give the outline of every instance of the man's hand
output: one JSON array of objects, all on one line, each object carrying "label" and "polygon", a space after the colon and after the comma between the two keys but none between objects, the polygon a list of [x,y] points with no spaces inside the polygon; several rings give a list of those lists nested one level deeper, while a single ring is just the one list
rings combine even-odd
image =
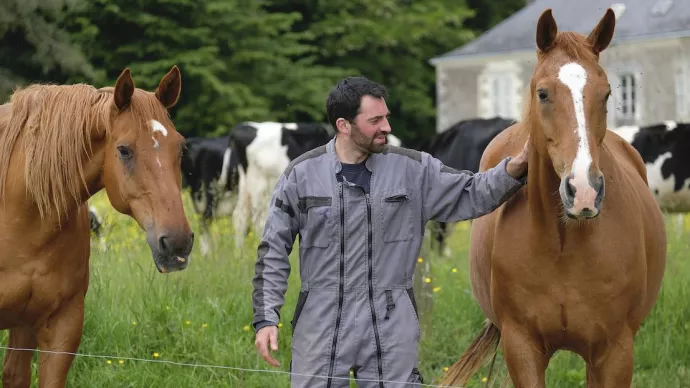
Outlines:
[{"label": "man's hand", "polygon": [[275,367],[280,366],[280,363],[270,355],[269,348],[269,343],[272,351],[276,351],[278,348],[277,338],[278,334],[277,326],[266,326],[260,329],[256,334],[255,345],[261,357],[271,365]]},{"label": "man's hand", "polygon": [[529,144],[530,140],[529,135],[522,150],[517,156],[513,158],[507,163],[506,168],[508,174],[512,177],[518,180],[523,177],[527,170],[528,165],[529,151]]}]

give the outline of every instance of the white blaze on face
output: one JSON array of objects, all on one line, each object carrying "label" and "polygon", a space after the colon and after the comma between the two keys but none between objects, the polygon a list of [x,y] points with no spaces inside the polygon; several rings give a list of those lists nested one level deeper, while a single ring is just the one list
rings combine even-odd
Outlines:
[{"label": "white blaze on face", "polygon": [[[161,123],[156,120],[151,120],[150,122],[152,129],[152,139],[154,143],[153,147],[157,150],[158,148],[159,150],[160,145],[158,141],[155,137],[155,133],[158,132],[162,133],[164,137],[167,137],[168,132],[167,130]],[[161,165],[160,161],[157,156],[157,161],[160,168],[162,166]]]},{"label": "white blaze on face", "polygon": [[589,171],[592,159],[590,154],[584,110],[583,93],[585,85],[587,81],[587,74],[584,68],[580,65],[576,63],[569,63],[562,66],[559,72],[559,80],[569,88],[572,96],[577,127],[574,132],[578,138],[578,144],[577,153],[574,161],[572,167],[573,178],[571,182],[576,187],[576,203],[582,195],[589,197],[592,191],[595,196],[589,199],[593,202],[596,194],[589,184]]}]

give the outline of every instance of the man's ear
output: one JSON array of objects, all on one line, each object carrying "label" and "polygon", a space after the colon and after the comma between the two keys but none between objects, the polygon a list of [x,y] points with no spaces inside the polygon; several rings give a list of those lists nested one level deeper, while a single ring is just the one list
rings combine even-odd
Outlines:
[{"label": "man's ear", "polygon": [[347,133],[349,134],[351,130],[351,123],[343,118],[338,118],[336,122],[336,126],[338,131],[342,133]]}]

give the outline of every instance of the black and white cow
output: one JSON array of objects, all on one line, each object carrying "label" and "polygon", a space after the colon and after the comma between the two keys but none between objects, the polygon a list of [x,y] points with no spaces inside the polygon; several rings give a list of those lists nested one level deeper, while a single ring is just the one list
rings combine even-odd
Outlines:
[{"label": "black and white cow", "polygon": [[662,211],[670,213],[685,213],[690,212],[690,123],[681,123],[673,121],[664,121],[666,122],[644,126],[621,126],[612,130],[631,144],[640,154],[645,164],[649,186]]},{"label": "black and white cow", "polygon": [[209,220],[218,214],[229,215],[232,209],[228,210],[220,207],[222,194],[233,191],[237,184],[237,174],[238,160],[236,155],[229,146],[229,136],[213,138],[205,138],[195,137],[187,139],[181,167],[183,178],[183,187],[190,187],[194,206],[197,213],[201,214],[204,219]]},{"label": "black and white cow", "polygon": [[[330,125],[322,123],[245,122],[233,128],[230,134],[230,144],[237,153],[239,161],[239,193],[233,216],[234,229],[236,234],[236,245],[242,248],[245,236],[250,227],[257,233],[262,232],[269,208],[270,197],[277,181],[291,161],[304,153],[327,143],[335,134]],[[393,135],[388,135],[388,143],[400,146],[400,140]]]},{"label": "black and white cow", "polygon": [[229,136],[212,138],[191,137],[186,140],[186,147],[183,153],[181,169],[182,173],[183,187],[189,187],[195,212],[201,216],[201,229],[200,237],[202,254],[207,254],[209,247],[207,232],[214,217],[228,216],[232,214],[235,201],[233,194],[236,190],[238,182],[238,158],[229,145]]},{"label": "black and white cow", "polygon": [[[492,139],[502,131],[512,125],[516,121],[498,117],[485,119],[479,118],[461,120],[440,133],[415,146],[409,147],[426,152],[442,161],[444,164],[457,170],[467,170],[473,172],[478,172],[481,158],[484,151]],[[439,253],[450,254],[445,248],[445,240],[447,232],[447,223],[437,223],[438,228],[430,227],[432,238],[438,245]]]},{"label": "black and white cow", "polygon": [[230,145],[237,153],[239,164],[238,200],[232,215],[237,247],[243,247],[244,238],[250,227],[258,234],[262,230],[268,213],[270,197],[275,184],[290,162],[304,153],[325,144],[333,137],[334,133],[329,125],[320,123],[245,122],[234,127],[230,134]]}]

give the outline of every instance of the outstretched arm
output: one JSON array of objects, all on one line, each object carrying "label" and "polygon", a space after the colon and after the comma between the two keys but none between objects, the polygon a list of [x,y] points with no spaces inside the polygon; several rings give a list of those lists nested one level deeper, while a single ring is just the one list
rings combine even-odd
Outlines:
[{"label": "outstretched arm", "polygon": [[526,181],[528,147],[526,142],[525,147],[520,154],[513,158],[506,158],[493,168],[480,173],[473,173],[469,171],[459,171],[444,165],[441,161],[424,152],[422,162],[425,167],[423,178],[424,212],[425,220],[435,220],[441,222],[456,222],[469,219],[473,219],[492,212],[520,189]]}]

